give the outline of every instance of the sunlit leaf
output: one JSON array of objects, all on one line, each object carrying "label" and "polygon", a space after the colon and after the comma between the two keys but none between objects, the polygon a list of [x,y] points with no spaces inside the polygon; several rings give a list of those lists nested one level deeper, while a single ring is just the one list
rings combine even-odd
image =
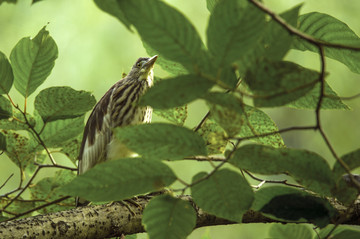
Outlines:
[{"label": "sunlit leaf", "polygon": [[285,238],[300,239],[308,239],[312,238],[313,234],[311,229],[306,225],[294,224],[288,224],[284,225],[280,224],[272,224],[269,230],[269,239]]}]

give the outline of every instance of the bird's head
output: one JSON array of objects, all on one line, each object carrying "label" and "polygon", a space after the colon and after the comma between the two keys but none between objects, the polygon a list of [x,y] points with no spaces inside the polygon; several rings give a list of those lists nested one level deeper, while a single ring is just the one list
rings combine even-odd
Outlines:
[{"label": "bird's head", "polygon": [[153,76],[153,70],[154,64],[158,56],[156,55],[150,58],[140,58],[136,61],[131,70],[127,76],[127,78],[131,78],[130,79],[139,81],[146,80],[150,77],[152,82]]}]

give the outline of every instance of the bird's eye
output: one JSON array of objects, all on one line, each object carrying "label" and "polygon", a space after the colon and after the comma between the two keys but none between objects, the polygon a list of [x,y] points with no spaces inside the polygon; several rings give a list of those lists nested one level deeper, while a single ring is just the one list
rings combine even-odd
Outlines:
[{"label": "bird's eye", "polygon": [[139,62],[135,65],[140,68],[141,66],[142,68],[143,64],[147,61],[143,60]]},{"label": "bird's eye", "polygon": [[142,65],[140,61],[138,64],[137,62],[137,67],[142,67],[140,66]]}]

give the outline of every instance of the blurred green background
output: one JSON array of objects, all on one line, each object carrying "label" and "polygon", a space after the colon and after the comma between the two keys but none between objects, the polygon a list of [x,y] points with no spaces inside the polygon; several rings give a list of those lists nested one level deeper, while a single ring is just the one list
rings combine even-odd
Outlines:
[{"label": "blurred green background", "polygon": [[[91,91],[98,100],[107,90],[110,86],[120,79],[122,73],[127,72],[138,57],[147,55],[137,34],[129,31],[116,19],[98,9],[93,1],[81,0],[42,1],[31,6],[31,0],[20,0],[16,5],[4,3],[0,6],[0,50],[9,57],[11,50],[20,39],[27,36],[34,37],[43,26],[48,24],[47,28],[59,47],[59,55],[52,73],[45,82],[29,99],[29,109],[31,113],[33,99],[40,90],[52,86],[70,86],[75,89]],[[360,123],[360,98],[345,102],[353,109],[349,111],[323,111],[322,116],[322,124],[337,153],[342,155],[359,147]],[[360,2],[356,0],[349,0],[345,1],[333,0],[302,1],[298,0],[265,0],[265,4],[275,11],[280,12],[301,3],[305,3],[301,9],[301,14],[314,11],[330,14],[346,23],[355,33],[360,34]],[[189,238],[200,238],[208,234],[212,238],[239,239],[266,238],[268,225],[263,224],[249,225],[220,226],[195,230]],[[330,74],[327,79],[329,83],[340,96],[350,96],[360,92],[359,82],[360,76],[350,72],[343,64],[327,58],[327,70]],[[175,7],[190,19],[204,40],[209,13],[207,9],[205,0],[166,0],[169,4]],[[290,147],[303,148],[317,152],[327,159],[332,166],[334,160],[321,138],[317,133],[307,131],[284,134],[285,143]],[[315,123],[315,116],[313,111],[285,109],[265,109],[271,116],[280,128],[296,125],[308,125]],[[15,166],[5,155],[0,155],[0,185],[12,173],[16,174],[1,191],[0,194],[17,187],[19,170]],[[210,170],[209,166],[204,163],[177,162],[171,164],[178,176],[188,180],[199,170]],[[308,52],[290,51],[286,58],[306,67],[319,70],[319,56]],[[198,101],[191,104],[189,108],[189,117],[185,125],[191,127],[196,125],[207,110],[202,102]],[[23,99],[13,88],[10,94],[19,105],[23,105]],[[63,155],[55,154],[56,159],[62,164],[72,165]],[[167,73],[156,65],[155,74],[166,78]],[[38,179],[50,175],[54,172],[44,170]],[[154,116],[153,122],[162,120]]]}]

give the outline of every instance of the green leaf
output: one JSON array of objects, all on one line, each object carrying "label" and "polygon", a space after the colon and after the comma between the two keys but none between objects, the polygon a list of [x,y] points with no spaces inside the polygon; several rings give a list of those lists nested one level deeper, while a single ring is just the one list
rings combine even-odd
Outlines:
[{"label": "green leaf", "polygon": [[[40,206],[45,203],[50,202],[65,196],[59,189],[64,185],[68,183],[76,177],[76,175],[73,171],[65,170],[58,170],[53,177],[47,177],[43,178],[35,184],[30,187],[31,199],[36,200],[45,200],[45,202],[36,202],[36,206]],[[39,213],[43,214],[52,212],[61,211],[73,208],[74,200],[71,198],[61,202],[61,205],[55,204],[48,206],[38,211]]]},{"label": "green leaf", "polygon": [[207,150],[209,154],[223,154],[226,148],[226,146],[228,142],[226,139],[225,131],[214,121],[210,118],[209,117],[197,132],[200,136],[202,136],[206,143]]},{"label": "green leaf", "polygon": [[211,13],[215,7],[216,4],[220,1],[222,0],[206,0],[207,8]]},{"label": "green leaf", "polygon": [[292,62],[278,61],[261,61],[246,72],[245,80],[251,90],[254,94],[254,105],[261,107],[270,107],[281,106],[291,102],[303,96],[312,89],[319,78],[319,73],[315,71],[304,68]]},{"label": "green leaf", "polygon": [[277,220],[288,222],[309,222],[319,226],[320,227],[324,227],[330,223],[332,218],[336,215],[337,212],[326,199],[316,197],[306,192],[293,188],[282,186],[272,186],[263,188],[255,193],[255,200],[252,207],[255,211],[259,211],[263,213],[268,217]]},{"label": "green leaf", "polygon": [[[9,130],[29,130],[29,126],[26,123],[23,114],[19,112],[15,111],[14,113],[13,111],[13,117],[11,117],[7,119],[0,119],[0,129]],[[29,122],[32,126],[35,126],[36,123],[34,117],[27,113],[26,116]]]},{"label": "green leaf", "polygon": [[0,133],[0,150],[5,151],[6,149],[6,139],[5,135],[1,132]]},{"label": "green leaf", "polygon": [[241,1],[237,0],[227,0],[218,2],[215,6],[209,20],[209,25],[207,31],[208,47],[211,54],[214,58],[215,65],[220,67],[228,65],[234,62],[243,55],[254,50],[254,48],[261,39],[261,36],[265,27],[265,15],[256,7],[244,0]]},{"label": "green leaf", "polygon": [[210,92],[203,97],[206,101],[210,109],[210,113],[213,118],[226,132],[229,136],[233,136],[240,132],[242,126],[244,121],[243,116],[243,110],[242,106],[243,102],[241,100],[230,94],[215,92]]},{"label": "green leaf", "polygon": [[[353,170],[359,167],[360,167],[360,149],[358,149],[342,156],[341,159],[348,167],[351,170]],[[338,161],[336,161],[333,167],[334,178],[337,180],[342,177],[342,175],[346,174],[347,173],[345,170]]]},{"label": "green leaf", "polygon": [[[272,19],[266,26],[265,35],[263,42],[265,47],[265,51],[264,56],[269,59],[276,60],[282,60],[290,48],[293,40],[293,38],[285,28],[278,23]],[[279,15],[290,25],[296,27],[300,8],[301,8],[302,4],[294,7]]]},{"label": "green leaf", "polygon": [[[277,131],[278,129],[275,123],[271,119],[271,118],[259,109],[246,105],[239,99],[230,94],[211,92],[204,97],[210,107],[210,111],[213,118],[227,133],[230,137],[236,135],[244,137],[257,135]],[[257,137],[250,139],[252,140],[266,145],[270,145],[276,147],[284,147],[284,143],[280,134],[275,134],[264,137]]]},{"label": "green leaf", "polygon": [[194,27],[187,18],[178,11],[161,1],[155,0],[140,0],[134,1],[120,0],[117,2],[128,20],[134,25],[142,39],[144,41],[152,48],[160,53],[164,57],[168,59],[182,64],[189,72],[193,72],[197,69],[206,67],[210,64],[205,51],[205,47],[202,42],[199,35]]},{"label": "green leaf", "polygon": [[307,226],[306,225],[292,224],[288,224],[284,225],[280,224],[272,224],[269,229],[269,233],[270,239],[272,238],[277,239],[281,238],[302,239],[307,239],[312,238],[313,234],[311,229]]},{"label": "green leaf", "polygon": [[6,56],[1,51],[0,54],[0,94],[8,94],[12,86],[14,78],[12,68]]},{"label": "green leaf", "polygon": [[154,198],[150,200],[145,209],[143,215],[142,222],[148,234],[150,239],[154,238],[159,239],[177,239],[186,238],[191,233],[194,228],[196,224],[196,213],[194,209],[189,202],[176,198],[172,197],[168,195],[162,195]]},{"label": "green leaf", "polygon": [[[191,193],[195,202],[199,207],[208,212],[215,215],[232,221],[241,222],[243,214],[250,208],[254,199],[254,194],[252,189],[246,180],[239,174],[233,171],[226,169],[220,169],[208,178],[198,183],[191,187]],[[208,174],[202,171],[193,177],[192,182],[193,183],[207,176]]]},{"label": "green leaf", "polygon": [[170,124],[160,123],[156,123],[152,124],[146,124],[124,127],[115,128],[114,132],[117,138],[129,148],[134,151],[147,158],[150,158],[162,160],[179,160],[186,156],[201,155],[206,155],[206,150],[204,141],[198,134],[186,128]]},{"label": "green leaf", "polygon": [[[24,198],[20,196],[8,207],[7,206],[6,211],[11,212],[17,214],[23,213],[32,209],[35,207],[35,203],[33,201],[25,200],[24,199]],[[2,197],[0,201],[0,206],[1,208],[8,204],[13,197],[11,196],[9,197]],[[4,215],[10,218],[14,216],[15,215],[4,212]],[[0,221],[1,219],[1,214],[0,216]],[[27,216],[22,216],[25,217]]]},{"label": "green leaf", "polygon": [[[358,36],[344,23],[337,19],[329,15],[321,13],[316,12],[312,12],[300,16],[298,20],[299,24],[299,30],[314,37],[315,38],[327,42],[345,45],[354,46],[360,47],[360,40]],[[346,65],[351,71],[356,73],[360,73],[360,52],[351,50],[342,49],[325,47],[325,55]],[[303,40],[297,39],[294,41],[293,48],[304,51],[307,50],[315,52],[318,52],[318,47]]]},{"label": "green leaf", "polygon": [[157,109],[154,110],[153,113],[161,117],[166,119],[171,122],[177,124],[175,125],[183,126],[187,117],[188,112],[187,111],[187,105],[183,105],[185,106],[176,107],[171,109],[165,109],[161,110]]},{"label": "green leaf", "polygon": [[42,133],[41,132],[41,137],[45,143],[47,147],[59,147],[64,145],[66,141],[70,140],[74,138],[83,132],[84,126],[84,116],[83,116],[71,119],[59,120],[53,121],[46,124]]},{"label": "green leaf", "polygon": [[11,117],[13,113],[12,111],[12,107],[11,103],[8,99],[1,95],[0,96],[0,120],[3,119],[7,119]]},{"label": "green leaf", "polygon": [[[320,83],[317,83],[310,91],[303,96],[285,106],[298,109],[306,109],[315,110],[317,106],[319,98],[320,92]],[[343,102],[341,100],[338,96],[333,90],[327,82],[326,81],[324,87],[325,93],[324,91],[325,94],[323,100],[322,99],[321,109],[340,109],[349,110],[350,108]]]},{"label": "green leaf", "polygon": [[317,237],[314,237],[314,239],[320,238],[324,238],[328,235],[330,231],[332,231],[331,235],[331,239],[358,239],[360,236],[360,231],[355,228],[351,226],[347,226],[341,225],[338,226],[333,230],[334,225],[328,225],[328,226],[324,228],[319,232]]},{"label": "green leaf", "polygon": [[82,139],[82,135],[79,135],[79,136],[73,139],[69,140],[62,144],[62,148],[61,148],[60,152],[63,153],[75,164],[78,158],[79,154],[80,146]]},{"label": "green leaf", "polygon": [[94,1],[97,6],[97,7],[115,17],[126,26],[127,29],[131,31],[131,27],[130,29],[131,24],[130,23],[126,18],[122,10],[117,3],[117,0],[94,0]]},{"label": "green leaf", "polygon": [[91,201],[107,201],[127,199],[137,195],[146,193],[148,192],[161,190],[162,188],[171,184],[176,180],[176,177],[169,167],[157,160],[137,158],[124,158],[122,159],[109,161],[97,165],[85,173],[77,177],[71,182],[62,188],[63,192],[73,196],[79,196],[87,199]]},{"label": "green leaf", "polygon": [[143,45],[146,50],[149,56],[158,55],[158,59],[156,60],[156,64],[161,66],[162,69],[166,71],[172,75],[176,76],[181,75],[185,75],[190,73],[180,64],[176,62],[169,60],[164,57],[157,51],[153,49],[144,41],[143,40]]},{"label": "green leaf", "polygon": [[296,181],[309,189],[322,195],[331,196],[330,190],[335,186],[335,183],[332,173],[325,159],[315,153],[309,151],[303,150],[284,148],[273,148],[268,146],[258,145],[246,145],[236,150],[229,162],[239,168],[248,170],[254,173],[265,174],[265,175],[280,174],[286,173],[293,177]]},{"label": "green leaf", "polygon": [[[274,121],[264,112],[257,108],[248,105],[244,105],[245,111],[243,117],[244,118],[243,123],[241,130],[237,136],[242,137],[249,137],[278,131],[278,128]],[[284,141],[279,133],[275,133],[270,135],[262,137],[256,137],[249,139],[252,141],[266,145],[268,145],[276,148],[285,147]]]},{"label": "green leaf", "polygon": [[7,131],[3,130],[2,132],[6,138],[6,150],[5,152],[12,162],[20,168],[24,170],[28,165],[32,163],[35,157],[35,153],[33,151],[28,138],[12,131]]},{"label": "green leaf", "polygon": [[33,93],[45,80],[51,72],[52,68],[54,67],[55,61],[58,55],[58,49],[56,44],[52,37],[50,36],[48,31],[43,27],[39,32],[35,38],[31,39],[28,37],[21,39],[13,49],[11,53],[10,58],[12,64],[14,76],[15,77],[14,82],[15,88],[25,97],[27,97]]},{"label": "green leaf", "polygon": [[213,83],[201,77],[194,75],[182,75],[177,77],[163,80],[156,82],[153,87],[150,88],[141,99],[141,104],[151,106],[157,109],[166,109],[181,106],[201,97],[203,95],[213,86]]},{"label": "green leaf", "polygon": [[96,102],[95,98],[90,92],[82,91],[77,91],[69,87],[51,87],[41,91],[36,97],[34,104],[35,108],[41,116],[45,122],[47,122],[59,119],[75,118],[84,115],[88,111],[92,109]]}]

